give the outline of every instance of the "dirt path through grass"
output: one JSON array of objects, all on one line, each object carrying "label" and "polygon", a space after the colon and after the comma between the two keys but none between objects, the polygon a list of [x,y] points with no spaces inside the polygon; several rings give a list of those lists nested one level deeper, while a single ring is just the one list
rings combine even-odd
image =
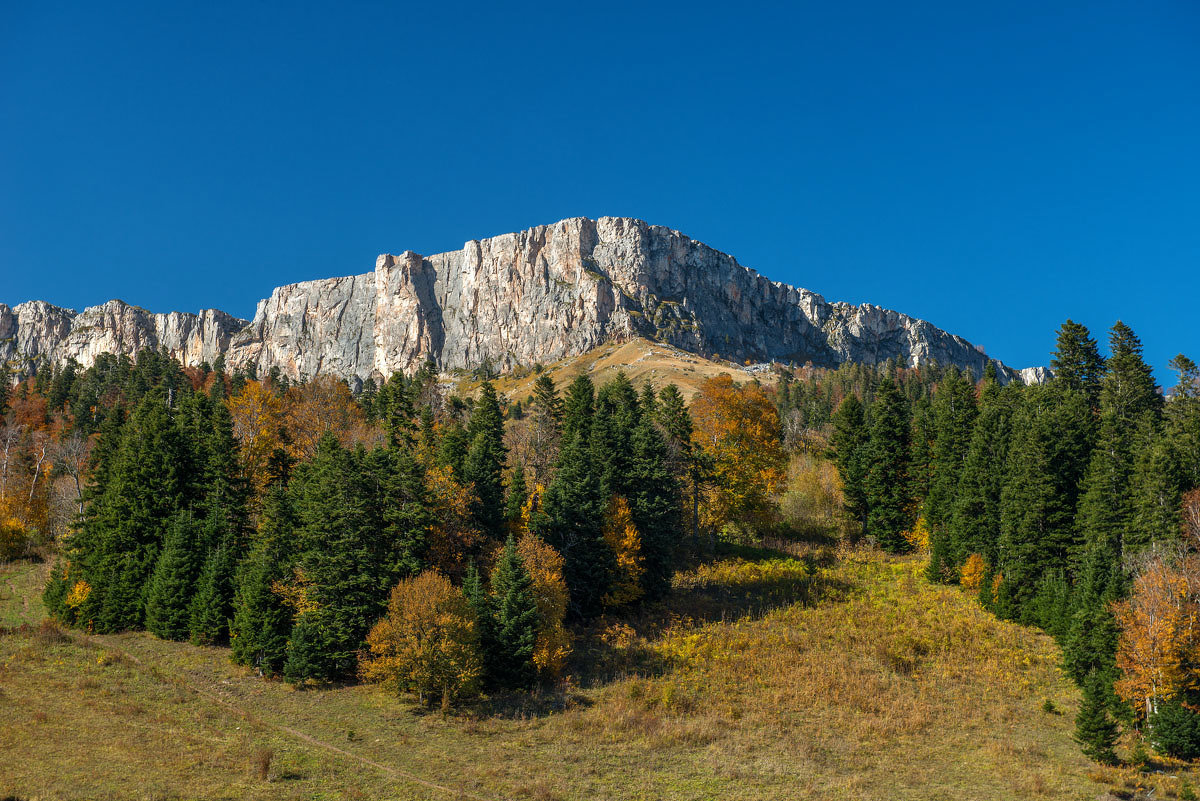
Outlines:
[{"label": "dirt path through grass", "polygon": [[395,779],[408,781],[426,788],[448,794],[455,798],[476,801],[508,801],[496,796],[484,796],[461,789],[449,787],[420,777],[410,772],[381,763],[351,752],[288,725],[264,719],[225,699],[216,693],[197,685],[178,673],[168,673],[158,666],[147,665],[143,660],[112,642],[79,632],[73,632],[70,636],[75,639],[84,641],[96,648],[114,652],[138,667],[144,674],[158,681],[162,681],[185,689],[237,714],[241,718],[267,728],[273,729],[312,745],[382,772]]}]

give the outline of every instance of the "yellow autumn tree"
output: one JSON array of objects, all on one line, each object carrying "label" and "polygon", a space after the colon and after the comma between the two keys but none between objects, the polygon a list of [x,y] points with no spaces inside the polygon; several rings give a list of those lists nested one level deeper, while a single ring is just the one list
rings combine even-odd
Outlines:
[{"label": "yellow autumn tree", "polygon": [[228,403],[233,425],[233,433],[238,442],[242,464],[246,476],[257,495],[262,495],[268,480],[267,469],[271,455],[281,446],[280,433],[285,424],[283,401],[267,383],[262,381],[251,381],[246,383],[239,394],[231,398]]},{"label": "yellow autumn tree", "polygon": [[961,570],[960,585],[970,591],[977,592],[982,582],[987,567],[981,554],[972,553],[965,562]]},{"label": "yellow autumn tree", "polygon": [[711,467],[703,496],[702,521],[712,530],[730,530],[736,533],[753,533],[769,523],[774,509],[770,498],[784,479],[780,421],[775,404],[758,384],[736,385],[728,375],[721,375],[705,382],[689,407],[693,421],[693,443]]},{"label": "yellow autumn tree", "polygon": [[903,537],[912,550],[920,552],[928,551],[930,544],[930,531],[926,520],[924,516],[920,515],[910,530],[903,532]]},{"label": "yellow autumn tree", "polygon": [[1158,702],[1182,692],[1200,688],[1200,576],[1200,556],[1193,552],[1174,552],[1162,549],[1147,560],[1127,599],[1113,605],[1113,612],[1120,630],[1116,660],[1122,674],[1113,686],[1117,693],[1142,715],[1149,715],[1156,711]]},{"label": "yellow autumn tree", "polygon": [[392,590],[386,615],[376,623],[367,636],[368,653],[360,659],[359,674],[364,681],[379,684],[392,692],[413,692],[424,705],[439,699],[444,710],[460,698],[471,695],[478,690],[482,669],[475,616],[464,594],[439,572],[428,570],[413,578],[403,580]]},{"label": "yellow autumn tree", "polygon": [[641,580],[644,573],[644,567],[641,549],[641,538],[632,518],[632,512],[625,498],[618,496],[612,496],[603,519],[603,536],[616,557],[616,570],[609,593],[605,597],[605,604],[612,606],[622,606],[637,600],[643,596]]},{"label": "yellow autumn tree", "polygon": [[532,589],[538,613],[537,635],[534,648],[533,661],[540,677],[553,679],[560,676],[572,649],[572,636],[564,624],[569,598],[567,586],[563,574],[564,559],[554,548],[526,530],[517,542],[517,549],[522,561],[532,580]]},{"label": "yellow autumn tree", "polygon": [[325,433],[332,432],[343,446],[349,447],[361,442],[368,445],[371,438],[363,411],[355,401],[346,382],[332,376],[319,376],[308,382],[288,388],[283,399],[285,420],[290,434],[289,454],[300,460],[308,459],[315,453],[318,443]]},{"label": "yellow autumn tree", "polygon": [[429,533],[427,563],[432,567],[456,579],[461,578],[469,555],[482,545],[485,538],[472,513],[473,493],[471,487],[460,484],[449,467],[438,465],[430,468],[426,474],[426,484],[430,514],[433,521]]}]

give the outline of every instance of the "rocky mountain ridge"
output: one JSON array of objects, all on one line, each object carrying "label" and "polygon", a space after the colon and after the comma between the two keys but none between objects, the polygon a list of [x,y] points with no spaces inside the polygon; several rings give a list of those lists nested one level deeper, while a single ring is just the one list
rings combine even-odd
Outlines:
[{"label": "rocky mountain ridge", "polygon": [[[979,373],[992,361],[1006,381],[1022,377],[965,340],[918,319],[869,304],[830,303],[816,293],[767,279],[724,254],[673,230],[628,218],[573,219],[468,243],[460,250],[425,257],[410,251],[380,255],[371,273],[280,286],[259,303],[253,320],[247,322],[217,310],[159,315],[116,300],[77,313],[39,301],[0,307],[0,360],[26,373],[40,361],[61,364],[72,358],[87,367],[103,352],[134,354],[143,347],[164,348],[186,364],[212,363],[221,355],[231,369],[254,367],[261,373],[277,368],[294,381],[323,373],[359,380],[414,369],[431,357],[445,370],[475,367],[487,361],[500,370],[578,355],[601,344],[642,336],[711,358],[835,366],[845,361],[955,364]],[[1030,368],[1024,378],[1041,380],[1040,368]]]}]

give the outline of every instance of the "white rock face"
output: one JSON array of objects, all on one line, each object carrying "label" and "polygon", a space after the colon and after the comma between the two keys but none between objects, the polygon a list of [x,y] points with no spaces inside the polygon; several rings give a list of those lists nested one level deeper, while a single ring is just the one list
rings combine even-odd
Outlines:
[{"label": "white rock face", "polygon": [[[467,242],[461,250],[425,257],[409,252],[379,256],[374,274],[301,283],[278,288],[258,309],[254,321],[233,339],[227,359],[232,366],[254,365],[261,372],[276,367],[294,379],[321,371],[351,377],[386,376],[395,370],[412,371],[430,356],[444,369],[474,367],[486,359],[499,368],[550,361],[584,352],[604,342],[644,336],[699,354],[755,362],[778,361],[830,366],[849,360],[877,363],[892,358],[908,366],[935,361],[972,368],[978,376],[990,359],[968,342],[917,319],[875,306],[828,303],[816,293],[768,280],[723,254],[672,230],[629,218],[575,218],[513,234]],[[996,362],[1005,380],[1017,374]]]},{"label": "white rock face", "polygon": [[79,312],[38,301],[24,303],[12,308],[0,303],[0,362],[22,374],[35,370],[39,361],[62,365],[72,358],[85,367],[92,365],[99,354],[106,353],[133,355],[145,348],[163,348],[186,365],[198,365],[204,361],[212,362],[227,350],[232,335],[247,323],[218,310],[205,310],[197,314],[175,312],[155,314],[117,299]]},{"label": "white rock face", "polygon": [[[42,357],[59,363],[73,357],[86,367],[103,351],[132,354],[143,347],[164,347],[189,365],[212,360],[222,353],[231,368],[254,366],[261,374],[277,367],[294,381],[323,373],[349,378],[385,377],[398,370],[410,372],[430,357],[444,369],[475,367],[487,359],[499,369],[574,356],[608,341],[644,336],[698,354],[752,362],[780,361],[831,367],[848,360],[876,363],[892,358],[908,366],[936,361],[970,368],[979,376],[990,359],[979,348],[926,322],[875,306],[827,302],[818,294],[766,279],[729,256],[672,230],[629,218],[603,217],[597,220],[576,218],[511,234],[467,242],[461,250],[424,257],[411,252],[379,256],[373,273],[281,286],[260,303],[250,324],[216,311],[156,315],[114,300],[79,314],[38,302],[0,308],[0,358],[27,363]],[[1019,375],[994,361],[1004,381]]]}]

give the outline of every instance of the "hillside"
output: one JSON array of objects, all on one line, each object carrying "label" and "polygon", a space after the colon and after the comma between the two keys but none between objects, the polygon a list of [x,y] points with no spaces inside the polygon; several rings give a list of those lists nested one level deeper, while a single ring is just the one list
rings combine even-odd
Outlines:
[{"label": "hillside", "polygon": [[[690,399],[707,379],[724,374],[730,375],[737,381],[758,380],[768,384],[775,380],[774,373],[762,366],[744,367],[727,362],[707,359],[667,345],[638,337],[625,343],[609,343],[582,354],[542,365],[561,392],[577,375],[586,374],[599,386],[622,371],[638,387],[648,380],[657,390],[670,383],[676,384],[685,399]],[[524,401],[530,396],[539,373],[527,368],[503,374],[495,381],[496,389],[512,401]],[[472,392],[479,383],[477,379],[467,378],[456,383],[459,392]]]},{"label": "hillside", "polygon": [[[134,776],[139,796],[159,798],[620,799],[794,798],[961,799],[1093,798],[1102,790],[1093,777],[1120,781],[1118,773],[1096,774],[1069,737],[1078,693],[1057,669],[1058,652],[1049,637],[993,618],[957,589],[927,584],[920,558],[891,558],[872,553],[799,545],[789,553],[743,550],[676,576],[672,596],[633,624],[600,622],[581,641],[568,690],[508,704],[485,702],[445,718],[363,685],[301,692],[229,664],[225,650],[165,642],[141,633],[99,637],[29,628],[0,636],[0,793],[39,798],[129,797]],[[41,571],[13,565],[3,568],[0,621],[37,623]],[[256,772],[271,750],[267,779]],[[1178,787],[1174,779],[1159,778],[1164,790]]]}]

